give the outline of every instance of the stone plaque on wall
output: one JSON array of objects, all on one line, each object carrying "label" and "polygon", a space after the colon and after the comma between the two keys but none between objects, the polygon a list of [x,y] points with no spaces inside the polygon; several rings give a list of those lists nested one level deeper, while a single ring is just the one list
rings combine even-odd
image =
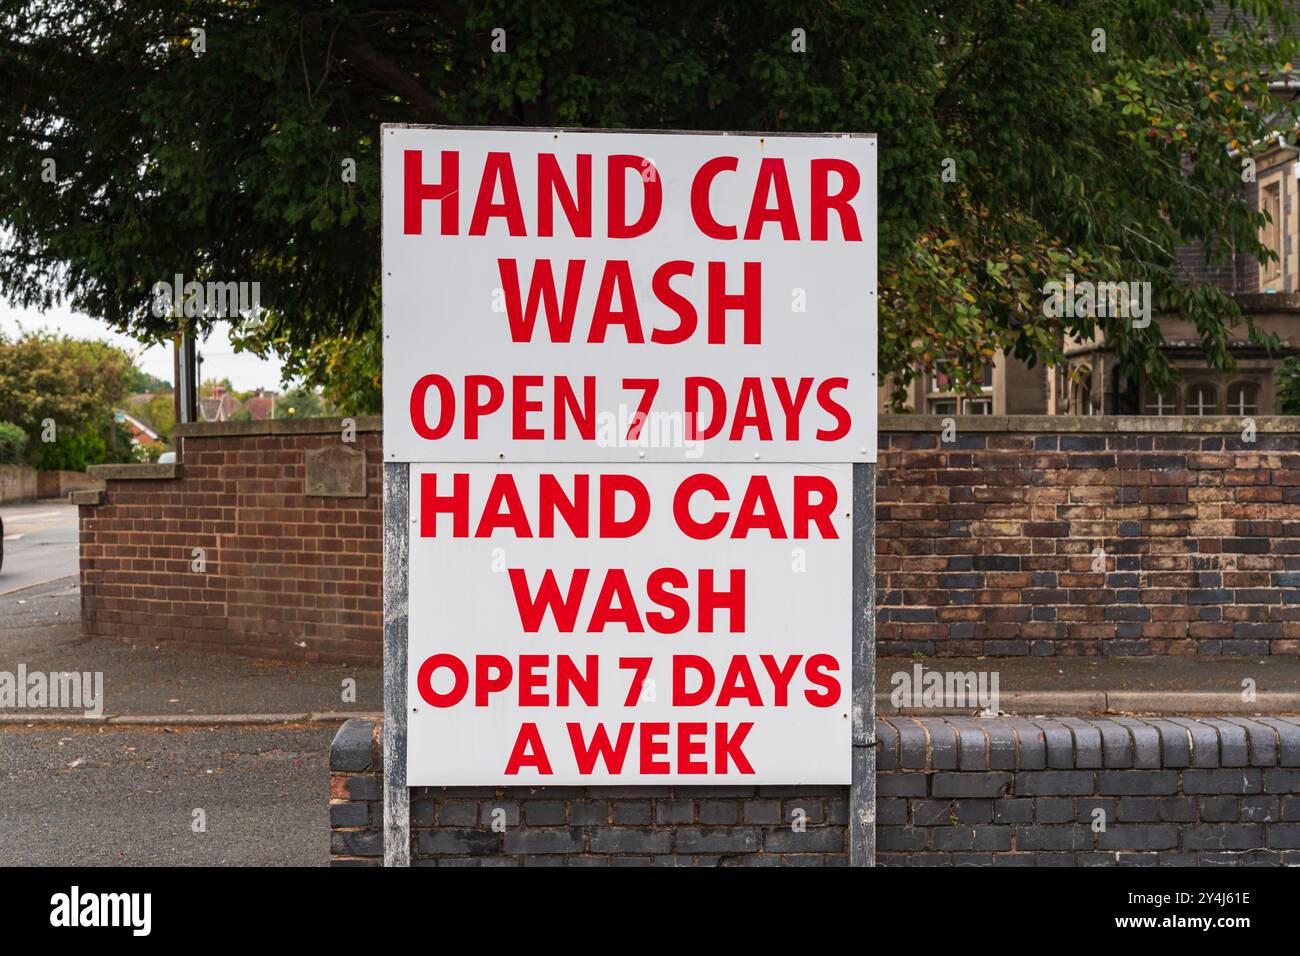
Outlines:
[{"label": "stone plaque on wall", "polygon": [[344,444],[337,444],[318,449],[310,449],[305,452],[305,466],[304,493],[309,496],[340,497],[366,497],[366,455],[363,450],[351,448]]}]

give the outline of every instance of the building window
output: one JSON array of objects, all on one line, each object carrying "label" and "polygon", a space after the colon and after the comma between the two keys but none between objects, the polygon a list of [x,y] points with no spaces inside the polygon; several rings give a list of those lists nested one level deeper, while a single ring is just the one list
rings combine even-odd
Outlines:
[{"label": "building window", "polygon": [[1188,415],[1203,416],[1217,414],[1217,394],[1213,386],[1202,383],[1190,385],[1187,391],[1186,408]]},{"label": "building window", "polygon": [[1276,181],[1260,189],[1261,210],[1269,215],[1270,221],[1263,226],[1262,242],[1275,256],[1261,267],[1261,282],[1265,284],[1272,283],[1281,277],[1281,259],[1283,252],[1282,209],[1280,191],[1280,183]]},{"label": "building window", "polygon": [[1087,366],[1078,366],[1074,371],[1075,378],[1070,387],[1069,413],[1073,415],[1089,416],[1094,413],[1092,401],[1092,369]]},{"label": "building window", "polygon": [[1164,393],[1156,393],[1149,397],[1145,406],[1147,414],[1158,416],[1175,415],[1177,411],[1176,393],[1172,391]]},{"label": "building window", "polygon": [[1239,382],[1229,387],[1227,395],[1227,410],[1229,414],[1244,416],[1256,414],[1258,410],[1258,387],[1254,383],[1246,382]]},{"label": "building window", "polygon": [[946,364],[941,362],[935,364],[934,369],[930,375],[927,391],[932,394],[937,393],[945,393],[949,391],[949,380],[946,371]]},{"label": "building window", "polygon": [[980,383],[982,397],[966,398],[956,391],[947,370],[949,366],[946,361],[935,362],[934,369],[925,375],[926,407],[929,414],[946,415],[973,414],[992,415],[993,367],[991,362],[984,363],[976,380]]}]

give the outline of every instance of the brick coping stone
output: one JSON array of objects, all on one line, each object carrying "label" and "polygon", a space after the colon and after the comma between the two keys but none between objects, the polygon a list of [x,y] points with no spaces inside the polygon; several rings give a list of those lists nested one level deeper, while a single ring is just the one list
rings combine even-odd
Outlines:
[{"label": "brick coping stone", "polygon": [[[1142,769],[1300,767],[1300,716],[1223,717],[1029,717],[1004,715],[996,717],[876,717],[877,770],[974,771],[1072,769]],[[344,721],[331,744],[331,769],[358,772],[369,768],[379,720],[357,717]]]},{"label": "brick coping stone", "polygon": [[1180,717],[1039,717],[1005,716],[986,718],[877,716],[877,770],[959,771],[1300,767],[1300,717]]}]

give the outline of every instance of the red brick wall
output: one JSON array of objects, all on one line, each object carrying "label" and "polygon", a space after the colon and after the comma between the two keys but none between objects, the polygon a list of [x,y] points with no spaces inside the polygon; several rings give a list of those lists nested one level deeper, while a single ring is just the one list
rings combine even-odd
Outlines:
[{"label": "red brick wall", "polygon": [[[1300,420],[1259,418],[1257,442],[1243,443],[1236,419],[959,419],[956,441],[941,443],[939,418],[907,416],[883,420],[878,485],[878,647],[880,655],[1248,655],[1300,653]],[[82,507],[82,596],[85,630],[90,635],[281,658],[379,662],[382,642],[382,485],[379,423],[375,420],[358,432],[356,446],[367,451],[368,495],[363,499],[303,497],[303,452],[339,441],[339,430],[252,435],[201,433],[185,438],[184,464],[177,479],[109,480],[104,505]],[[207,547],[208,573],[190,571],[194,547]],[[1138,431],[1155,427],[1204,429],[1204,433]],[[1105,571],[1092,570],[1098,547],[1105,551]]]},{"label": "red brick wall", "polygon": [[[878,650],[883,655],[923,654],[954,655],[1251,655],[1300,653],[1300,438],[1300,419],[1257,419],[1257,441],[1245,442],[1237,418],[1168,420],[1206,433],[1140,433],[1155,424],[1151,419],[1072,420],[1098,433],[978,432],[979,421],[960,419],[955,442],[941,443],[939,419],[925,418],[908,425],[915,431],[882,433],[878,480]],[[1096,548],[1105,551],[1104,571],[1093,571]],[[1046,428],[1052,419],[1026,420]]]},{"label": "red brick wall", "polygon": [[[81,507],[81,582],[83,629],[89,636],[283,659],[378,662],[382,643],[382,451],[378,422],[362,419],[351,447],[366,451],[367,495],[363,498],[304,496],[304,451],[342,442],[336,421],[189,426],[200,430],[185,437],[179,478],[146,480],[109,478],[102,505]],[[194,548],[206,548],[206,572],[192,570]],[[263,434],[236,434],[241,429],[277,429]]]}]

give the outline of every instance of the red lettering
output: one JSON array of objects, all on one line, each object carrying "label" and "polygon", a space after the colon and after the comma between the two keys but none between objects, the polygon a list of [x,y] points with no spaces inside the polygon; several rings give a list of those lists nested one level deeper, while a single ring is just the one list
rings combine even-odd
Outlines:
[{"label": "red lettering", "polygon": [[[487,153],[484,171],[476,201],[469,231],[470,236],[485,236],[489,220],[493,218],[505,219],[510,236],[526,236],[522,207],[509,153],[496,151]],[[498,182],[502,190],[502,201],[498,204],[494,199]]]},{"label": "red lettering", "polygon": [[521,769],[528,767],[535,768],[540,774],[549,775],[553,773],[536,724],[532,723],[523,723],[507,763],[505,775],[517,775]]},{"label": "red lettering", "polygon": [[[441,653],[427,658],[421,665],[417,673],[417,689],[422,699],[432,707],[443,708],[454,706],[462,701],[466,693],[469,680],[467,668],[460,659],[451,654]],[[453,688],[445,694],[439,694],[432,688],[432,676],[435,671],[442,668],[448,669],[453,674]]]},{"label": "red lettering", "polygon": [[543,259],[535,261],[529,285],[526,305],[521,307],[521,297],[517,261],[513,259],[499,259],[498,264],[507,319],[512,342],[531,342],[539,305],[544,306],[549,337],[551,342],[568,343],[571,338],[585,264],[585,260],[569,260],[566,272],[562,309],[559,303],[551,261]]},{"label": "red lettering", "polygon": [[847,435],[851,426],[851,417],[848,411],[830,395],[833,391],[847,389],[848,385],[848,378],[839,377],[827,379],[820,384],[817,391],[817,399],[820,406],[834,417],[837,423],[835,429],[817,429],[816,438],[821,441],[835,441]]},{"label": "red lettering", "polygon": [[[410,403],[410,415],[413,428],[419,436],[427,440],[439,440],[448,433],[455,419],[455,394],[448,380],[443,375],[429,374],[420,378],[413,388]],[[427,421],[425,410],[427,393],[430,388],[436,388],[439,396],[439,419],[436,427],[430,427]]]},{"label": "red lettering", "polygon": [[458,235],[459,155],[456,151],[441,151],[441,179],[436,183],[425,183],[422,178],[422,150],[405,150],[403,154],[403,219],[405,235],[422,235],[422,214],[424,201],[440,201],[440,227],[442,235]]},{"label": "red lettering", "polygon": [[[613,239],[634,238],[650,231],[658,221],[662,205],[662,185],[657,175],[649,178],[643,177],[640,172],[647,162],[642,157],[629,155],[611,155],[608,159],[608,236]],[[640,217],[633,223],[627,223],[626,175],[628,171],[636,172],[636,181],[642,183],[644,200]]]},{"label": "red lettering", "polygon": [[728,761],[734,763],[739,773],[751,776],[755,772],[741,749],[745,739],[753,726],[753,722],[742,722],[732,736],[727,736],[727,724],[723,723],[715,725],[715,772],[720,775],[728,773]]},{"label": "red lettering", "polygon": [[[779,158],[768,157],[761,160],[755,189],[747,221],[745,236],[746,241],[760,239],[763,224],[767,222],[776,222],[781,226],[782,238],[787,241],[799,239],[799,235],[794,206],[784,160]],[[767,207],[768,197],[775,189],[777,206],[774,210]]]},{"label": "red lettering", "polygon": [[529,590],[526,571],[519,568],[510,568],[508,574],[522,626],[526,633],[538,633],[548,610],[554,618],[560,633],[572,633],[590,571],[587,567],[574,569],[566,596],[561,600],[558,583],[554,571],[548,568],[544,573],[535,598]]},{"label": "red lettering", "polygon": [[741,311],[743,318],[743,345],[761,345],[761,262],[745,262],[743,268],[743,291],[738,294],[729,294],[725,291],[726,281],[726,263],[710,261],[708,267],[708,343],[713,344],[726,344],[726,314],[730,311]]},{"label": "red lettering", "polygon": [[[851,201],[860,187],[860,176],[857,167],[843,159],[814,159],[811,163],[811,240],[816,241],[828,241],[828,214],[831,209],[835,210],[840,220],[842,235],[846,241],[861,241],[862,237],[856,214],[851,205]],[[829,193],[829,174],[833,171],[839,174],[841,181],[840,191],[834,194]]]},{"label": "red lettering", "polygon": [[577,185],[578,199],[575,199],[564,178],[554,154],[538,154],[538,236],[549,237],[553,235],[553,200],[558,199],[574,236],[581,238],[590,238],[592,234],[592,157],[589,153],[576,155]]},{"label": "red lettering", "polygon": [[468,499],[469,495],[469,474],[459,472],[453,476],[453,493],[449,496],[438,496],[437,491],[437,473],[423,473],[420,477],[420,537],[436,537],[438,514],[449,513],[453,515],[453,537],[467,537],[469,533]]},{"label": "red lettering", "polygon": [[672,330],[654,329],[650,338],[652,343],[669,345],[682,343],[693,334],[698,324],[698,313],[690,299],[674,291],[670,286],[670,279],[679,275],[692,276],[694,267],[692,262],[680,260],[675,260],[663,264],[655,272],[652,279],[652,290],[657,299],[675,313],[679,318],[678,325]]},{"label": "red lettering", "polygon": [[709,202],[709,194],[713,180],[719,172],[734,171],[738,168],[738,158],[729,156],[710,159],[700,167],[693,180],[691,190],[691,205],[693,219],[702,233],[710,238],[721,240],[735,240],[738,234],[736,226],[723,226],[714,219]]},{"label": "red lettering", "polygon": [[[606,263],[594,308],[588,343],[604,343],[609,324],[622,324],[628,342],[639,344],[645,342],[628,262],[624,260],[612,260]],[[615,312],[612,301],[616,291],[621,308]]]}]

